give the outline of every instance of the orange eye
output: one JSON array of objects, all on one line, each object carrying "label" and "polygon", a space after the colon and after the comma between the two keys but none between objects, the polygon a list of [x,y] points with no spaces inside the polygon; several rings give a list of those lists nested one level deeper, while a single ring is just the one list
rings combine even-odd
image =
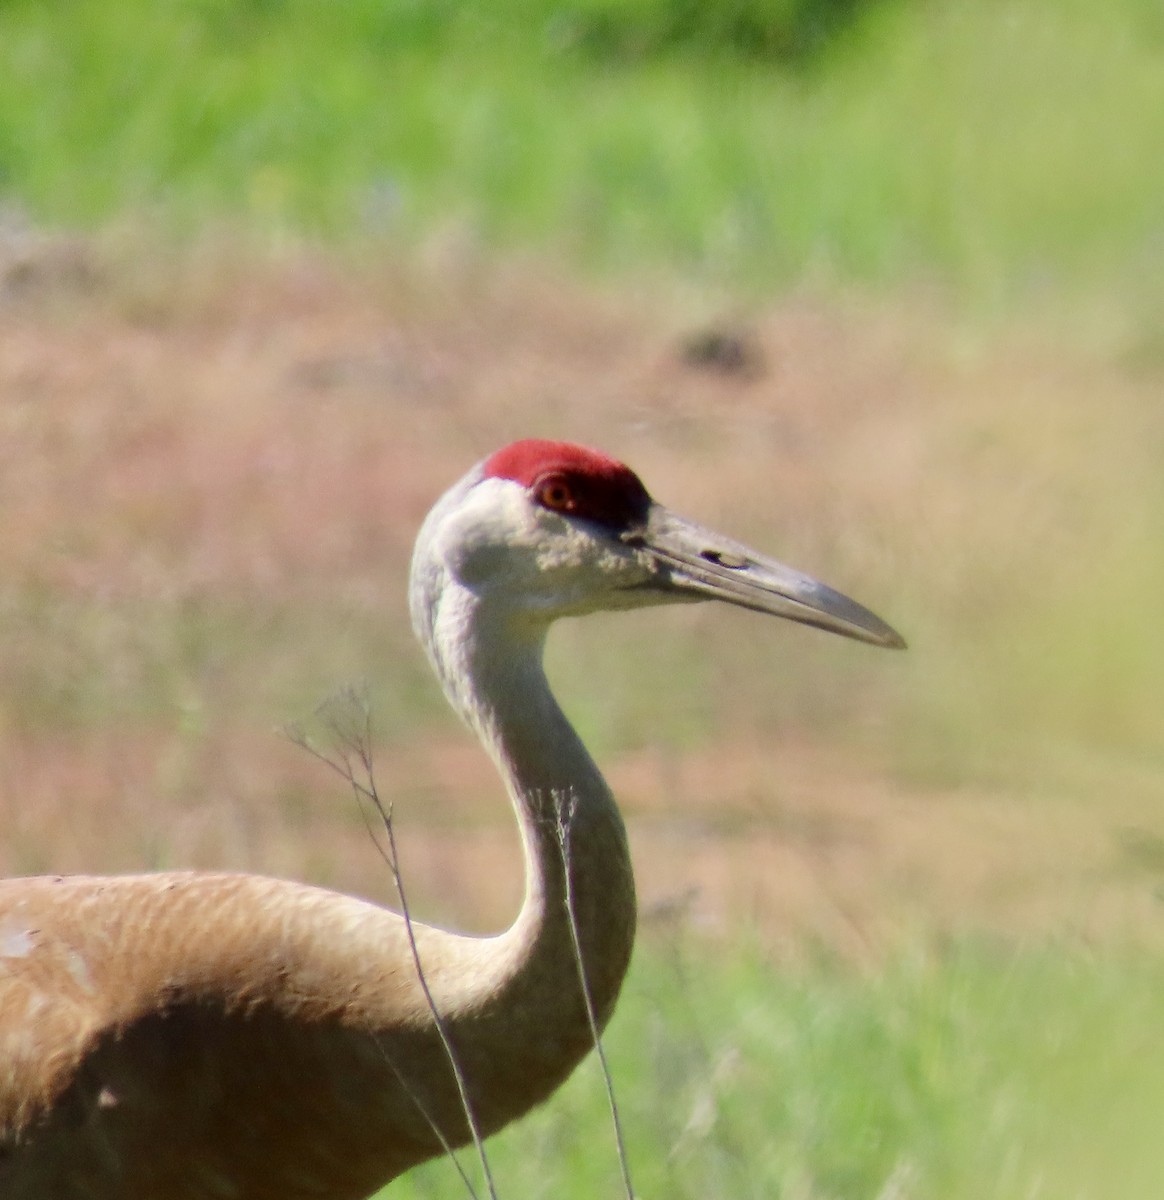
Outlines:
[{"label": "orange eye", "polygon": [[562,512],[572,512],[576,506],[575,496],[569,484],[560,477],[552,477],[539,484],[537,491],[537,500],[543,506],[553,511]]}]

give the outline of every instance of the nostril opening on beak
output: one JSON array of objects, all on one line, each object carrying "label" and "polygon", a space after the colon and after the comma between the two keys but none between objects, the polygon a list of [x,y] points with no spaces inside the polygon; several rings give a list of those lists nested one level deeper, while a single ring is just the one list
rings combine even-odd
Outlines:
[{"label": "nostril opening on beak", "polygon": [[746,558],[732,553],[709,549],[701,551],[700,556],[706,560],[727,569],[736,570],[744,569],[750,565],[750,561]]}]

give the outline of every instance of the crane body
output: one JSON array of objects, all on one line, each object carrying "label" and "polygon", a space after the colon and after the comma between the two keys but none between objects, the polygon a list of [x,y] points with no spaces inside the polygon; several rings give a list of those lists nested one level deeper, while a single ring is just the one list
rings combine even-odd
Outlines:
[{"label": "crane body", "polygon": [[569,443],[515,442],[476,467],[437,503],[418,536],[410,587],[411,618],[449,700],[480,738],[507,786],[521,830],[527,891],[518,917],[507,932],[472,938],[414,922],[412,928],[432,1003],[418,979],[407,929],[400,915],[369,902],[300,883],[243,874],[176,872],[110,877],[38,877],[0,880],[0,1195],[6,1200],[359,1200],[412,1166],[467,1141],[471,1134],[433,1006],[454,1049],[477,1126],[487,1136],[549,1096],[593,1046],[571,920],[597,1021],[608,1020],[629,962],[635,931],[634,885],[625,832],[613,796],[551,693],[541,665],[545,636],[554,619],[593,611],[716,598],[888,647],[903,644],[894,630],[841,594],[659,507],[628,467]]}]

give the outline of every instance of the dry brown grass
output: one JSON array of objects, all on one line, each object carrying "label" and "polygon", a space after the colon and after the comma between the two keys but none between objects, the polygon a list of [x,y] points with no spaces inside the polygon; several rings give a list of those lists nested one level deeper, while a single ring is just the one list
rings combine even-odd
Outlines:
[{"label": "dry brown grass", "polygon": [[[1150,935],[1160,919],[1161,766],[1126,727],[1139,693],[1094,697],[1102,653],[1044,672],[1039,656],[1077,633],[1070,597],[1096,590],[1080,572],[1116,573],[1116,597],[1136,602],[1149,580],[1121,575],[1152,527],[1164,433],[1156,375],[1121,367],[1110,345],[1071,346],[1046,335],[976,337],[914,309],[790,297],[739,321],[759,356],[750,372],[721,372],[683,360],[683,338],[723,310],[661,288],[598,293],[534,269],[465,264],[448,253],[351,265],[302,254],[271,261],[229,246],[132,262],[121,252],[55,244],[16,277],[0,263],[0,612],[0,870],[114,871],[183,863],[282,873],[388,898],[390,885],[348,797],[276,731],[337,686],[367,676],[383,729],[378,755],[418,912],[479,929],[502,924],[521,894],[515,838],[484,761],[442,709],[407,631],[404,598],[410,540],[430,501],[475,459],[511,437],[548,434],[599,444],[632,462],[660,498],[826,576],[899,623],[915,645],[902,661],[784,631],[718,611],[688,610],[563,630],[552,659],[628,810],[645,911],[661,920],[677,909],[715,930],[748,921],[788,944],[816,938],[862,953],[923,927]],[[1118,700],[1123,718],[1086,737]]]}]

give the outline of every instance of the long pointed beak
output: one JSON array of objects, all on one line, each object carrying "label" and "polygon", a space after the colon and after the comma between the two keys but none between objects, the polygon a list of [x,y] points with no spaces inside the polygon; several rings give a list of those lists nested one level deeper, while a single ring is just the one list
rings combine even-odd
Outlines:
[{"label": "long pointed beak", "polygon": [[746,546],[653,504],[645,526],[624,535],[624,540],[647,551],[661,569],[653,585],[676,593],[693,593],[690,599],[714,599],[813,626],[861,641],[889,648],[905,648],[906,642],[893,628],[861,605],[811,577],[760,554]]}]

